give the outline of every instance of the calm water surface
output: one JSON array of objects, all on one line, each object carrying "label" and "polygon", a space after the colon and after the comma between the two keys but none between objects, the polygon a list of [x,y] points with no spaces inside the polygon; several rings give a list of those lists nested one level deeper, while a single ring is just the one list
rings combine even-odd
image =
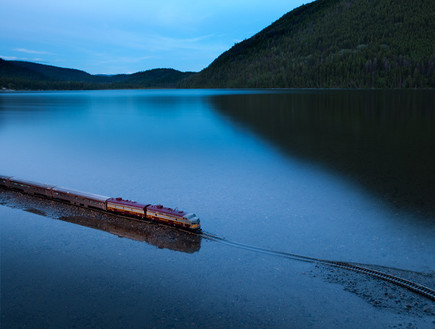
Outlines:
[{"label": "calm water surface", "polygon": [[[385,266],[433,275],[435,242],[435,93],[431,91],[302,91],[137,90],[131,91],[101,91],[0,93],[0,173],[104,195],[117,196],[194,211],[199,215],[204,230],[237,242],[314,257]],[[313,275],[314,265],[250,252],[207,240],[181,243],[182,237],[162,237],[148,228],[147,237],[121,238],[101,230],[54,219],[62,216],[36,213],[5,205],[0,207],[1,249],[1,311],[3,327],[173,328],[191,327],[296,328],[384,328],[398,323],[428,325],[432,320],[381,310],[336,284],[331,284]]]}]

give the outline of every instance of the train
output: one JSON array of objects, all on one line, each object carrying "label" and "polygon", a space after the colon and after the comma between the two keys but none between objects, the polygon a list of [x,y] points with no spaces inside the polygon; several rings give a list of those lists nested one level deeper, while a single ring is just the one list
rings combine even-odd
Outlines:
[{"label": "train", "polygon": [[111,216],[109,212],[99,211],[97,217],[90,214],[84,215],[80,207],[71,206],[54,202],[48,198],[39,198],[6,188],[0,188],[0,204],[15,209],[30,211],[35,214],[106,232],[115,235],[119,237],[147,243],[160,249],[168,249],[174,251],[188,253],[194,253],[200,251],[202,239],[201,234],[190,234],[191,231],[182,229],[162,229],[162,226],[149,225],[149,221],[139,220],[131,221],[130,217],[120,216]]},{"label": "train", "polygon": [[145,219],[162,223],[190,230],[196,231],[201,229],[200,219],[196,214],[187,212],[158,205],[147,204],[129,200],[125,200],[120,197],[115,198],[89,193],[68,189],[54,185],[50,185],[21,179],[11,176],[6,176],[0,175],[0,187],[11,189],[27,194],[50,199],[86,208],[99,210],[140,219]]}]

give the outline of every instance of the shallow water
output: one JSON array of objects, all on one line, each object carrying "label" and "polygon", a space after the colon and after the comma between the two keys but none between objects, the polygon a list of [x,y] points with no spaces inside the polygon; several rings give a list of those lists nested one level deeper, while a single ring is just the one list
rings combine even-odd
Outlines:
[{"label": "shallow water", "polygon": [[[320,258],[378,265],[434,274],[433,258],[435,225],[434,206],[435,168],[435,93],[431,91],[337,91],[293,90],[289,91],[163,90],[96,91],[0,93],[0,173],[114,197],[120,196],[139,201],[156,203],[196,212],[205,231],[241,243]],[[392,323],[427,325],[431,320],[425,317],[417,319],[405,312],[384,312],[344,289],[309,274],[314,265],[264,255],[205,240],[191,253],[151,241],[119,237],[101,230],[54,219],[60,215],[41,216],[40,212],[0,206],[2,323],[6,327],[60,327],[237,327],[327,328],[332,327],[385,327]]]}]

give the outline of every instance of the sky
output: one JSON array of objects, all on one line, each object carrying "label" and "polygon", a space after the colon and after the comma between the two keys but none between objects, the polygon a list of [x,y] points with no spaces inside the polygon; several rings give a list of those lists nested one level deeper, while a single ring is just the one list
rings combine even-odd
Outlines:
[{"label": "sky", "polygon": [[68,0],[0,0],[0,58],[7,60],[22,60],[63,67],[80,69],[92,74],[108,74],[131,73],[157,68],[172,68],[182,71],[199,71],[206,67],[217,57],[236,43],[249,38],[278,19],[286,13],[311,0],[159,0]]}]

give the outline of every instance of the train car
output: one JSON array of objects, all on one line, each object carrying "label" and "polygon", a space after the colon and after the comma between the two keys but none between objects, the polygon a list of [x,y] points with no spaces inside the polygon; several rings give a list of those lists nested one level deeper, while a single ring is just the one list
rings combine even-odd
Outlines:
[{"label": "train car", "polygon": [[12,177],[1,175],[0,176],[0,188],[1,186],[5,187],[9,187],[10,181],[9,181]]},{"label": "train car", "polygon": [[121,214],[141,218],[145,218],[145,208],[149,205],[128,200],[124,200],[118,197],[119,198],[109,198],[106,202],[106,206],[108,211],[110,211]]},{"label": "train car", "polygon": [[200,220],[196,215],[192,213],[188,213],[175,209],[167,208],[160,205],[150,205],[146,207],[146,217],[153,220],[164,222],[168,224],[181,227],[190,229],[195,230],[200,228]]},{"label": "train car", "polygon": [[11,177],[10,179],[9,177],[9,188],[20,191],[24,193],[34,195],[51,198],[52,197],[51,190],[52,186],[50,185],[45,184]]},{"label": "train car", "polygon": [[124,200],[121,198],[111,198],[104,196],[78,191],[68,189],[56,186],[29,181],[7,176],[0,175],[0,187],[10,188],[28,194],[48,198],[78,206],[89,208],[93,208],[139,218],[144,219],[144,218],[165,223],[171,225],[194,230],[200,229],[200,220],[195,214],[164,207],[161,205],[155,205],[139,203],[134,201]]},{"label": "train car", "polygon": [[75,205],[88,208],[94,208],[99,209],[106,210],[106,202],[109,197],[89,193],[68,189],[57,186],[52,187],[52,192],[53,198]]}]

